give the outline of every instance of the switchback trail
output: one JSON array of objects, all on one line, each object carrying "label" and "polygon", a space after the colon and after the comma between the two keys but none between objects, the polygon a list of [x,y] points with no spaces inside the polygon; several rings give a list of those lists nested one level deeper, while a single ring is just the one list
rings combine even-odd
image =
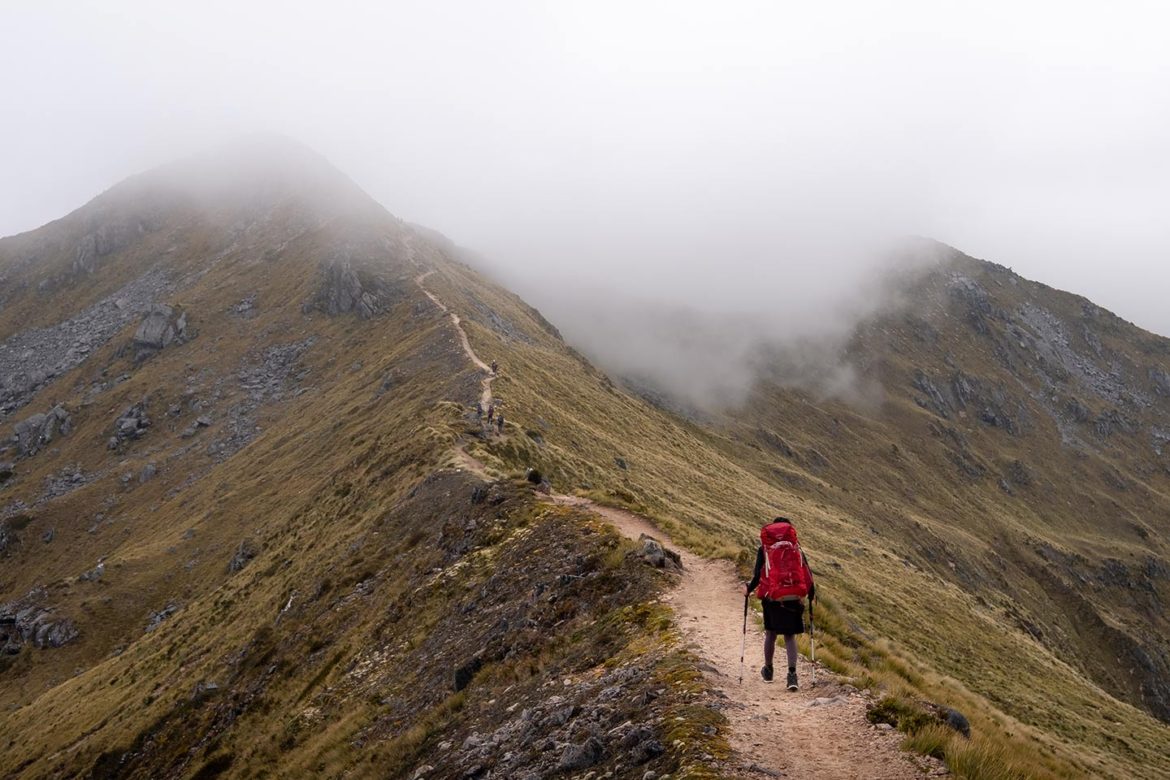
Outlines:
[{"label": "switchback trail", "polygon": [[[784,689],[784,643],[777,643],[777,682],[765,684],[760,675],[763,635],[754,618],[749,620],[747,661],[742,684],[738,682],[740,641],[742,634],[743,598],[733,565],[729,561],[704,559],[674,546],[670,539],[640,515],[573,496],[552,495],[553,503],[588,509],[611,523],[621,534],[635,541],[644,533],[674,547],[681,556],[683,569],[676,585],[665,597],[677,616],[683,636],[704,661],[706,680],[722,699],[730,727],[729,741],[736,754],[737,774],[742,777],[784,777],[819,780],[906,780],[949,774],[938,762],[912,756],[900,749],[901,735],[870,726],[865,717],[869,694],[838,682],[832,674],[817,664],[818,684],[812,686],[813,664],[802,656],[798,662],[801,691],[792,693]],[[491,399],[492,371],[473,351],[457,316],[422,284],[431,271],[415,279],[424,293],[452,319],[469,359],[489,375],[483,381],[485,406]],[[489,479],[485,466],[460,447],[456,452],[459,466]]]}]

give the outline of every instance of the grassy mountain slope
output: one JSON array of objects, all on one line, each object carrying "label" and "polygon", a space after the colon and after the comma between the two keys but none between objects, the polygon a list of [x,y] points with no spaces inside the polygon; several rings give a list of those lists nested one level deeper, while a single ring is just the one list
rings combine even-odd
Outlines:
[{"label": "grassy mountain slope", "polygon": [[[1165,586],[1164,469],[1146,445],[1160,421],[1164,343],[1097,311],[1099,348],[1152,405],[1132,409],[1114,383],[1108,399],[1046,385],[1054,357],[1033,358],[1046,317],[1017,321],[1028,304],[1070,319],[1074,301],[959,256],[915,282],[923,307],[872,321],[857,336],[849,357],[886,395],[864,409],[764,381],[744,409],[699,422],[669,413],[621,388],[568,347],[538,312],[457,260],[451,246],[386,214],[312,158],[281,151],[274,170],[232,176],[145,174],[42,230],[0,241],[0,408],[8,425],[62,405],[71,424],[28,452],[16,441],[0,457],[14,466],[1,485],[0,616],[24,608],[79,631],[59,648],[26,641],[0,662],[0,773],[22,776],[410,776],[424,765],[437,777],[570,775],[574,748],[601,745],[596,771],[640,778],[647,768],[689,777],[715,772],[727,747],[699,676],[656,596],[665,583],[592,518],[540,503],[518,478],[534,465],[560,489],[639,509],[695,551],[747,562],[760,521],[781,512],[795,517],[825,593],[818,656],[842,674],[884,691],[917,749],[944,754],[961,776],[1159,776],[1170,730],[1154,717]],[[477,354],[502,365],[493,387],[507,420],[505,435],[488,437],[467,417],[480,383],[447,321],[412,281],[425,269],[433,291],[461,317]],[[971,742],[911,723],[921,699],[959,708],[972,722]],[[462,445],[501,476],[490,488],[451,468]],[[1120,674],[1102,650],[1150,659],[1153,676]],[[161,349],[135,338],[150,319],[177,335]],[[627,748],[628,720],[649,728]],[[1066,511],[1091,500],[1100,519]]]},{"label": "grassy mountain slope", "polygon": [[[539,463],[559,487],[640,509],[699,552],[745,559],[760,520],[781,511],[797,518],[833,606],[837,634],[828,644],[845,670],[910,697],[924,697],[964,709],[1001,754],[991,762],[1037,775],[1158,776],[1170,729],[1153,717],[1162,666],[1140,664],[1164,651],[1163,613],[1165,550],[1155,488],[1110,489],[1111,475],[1128,470],[1164,478],[1148,439],[1134,433],[1131,462],[1106,447],[1101,455],[1066,450],[1038,409],[1028,411],[1029,433],[1013,437],[999,424],[978,421],[980,397],[940,416],[914,385],[916,367],[952,373],[945,340],[976,355],[974,366],[986,366],[985,350],[969,332],[962,298],[947,292],[955,274],[1002,275],[1003,270],[955,256],[916,283],[934,291],[935,312],[902,311],[869,324],[850,348],[865,377],[888,389],[881,404],[859,407],[764,382],[745,407],[719,420],[693,423],[661,411],[615,387],[558,341],[524,305],[503,291],[484,288],[468,269],[450,269],[444,298],[458,298],[479,355],[504,355],[502,376],[494,383],[516,435],[477,446],[476,452],[503,473],[527,463]],[[1151,396],[1148,368],[1165,371],[1158,340],[1099,312],[1116,330],[1111,347],[1127,354],[1137,342],[1146,357],[1130,372]],[[1034,297],[1067,305],[1068,297],[1016,279],[1024,294],[998,304],[1002,310]],[[1063,469],[1092,457],[1094,480],[1068,480]],[[1068,511],[1069,506],[1102,506],[1108,497],[1112,520]],[[1112,588],[1099,579],[1105,571],[1127,572],[1132,584]],[[1047,495],[1047,505],[1028,509],[1031,493]],[[962,432],[952,432],[956,420],[971,419]],[[918,346],[924,329],[933,352]]]},{"label": "grassy mountain slope", "polygon": [[[625,760],[616,745],[629,736],[630,702],[645,700],[635,747],[643,751],[638,777],[649,767],[704,776],[702,755],[721,756],[721,737],[697,731],[714,721],[687,702],[704,693],[694,661],[679,648],[668,617],[652,601],[664,581],[626,554],[627,546],[586,516],[537,504],[530,490],[503,483],[486,490],[469,475],[444,468],[453,436],[450,421],[477,396],[478,380],[447,321],[412,281],[422,268],[448,262],[434,246],[379,209],[318,207],[320,178],[291,181],[262,172],[245,206],[209,207],[183,196],[144,216],[138,190],[159,186],[157,173],[121,185],[69,218],[0,244],[0,271],[5,277],[0,337],[22,346],[5,381],[8,425],[60,404],[70,422],[30,449],[14,440],[0,456],[13,462],[0,490],[5,545],[0,580],[0,613],[24,622],[2,659],[0,774],[29,777],[400,776],[444,757],[427,758],[441,738],[469,746],[444,752],[449,774],[483,764],[510,776],[542,772],[603,726],[602,768]],[[138,338],[158,302],[187,317],[184,335],[157,349]],[[61,348],[53,329],[95,306],[86,349]],[[109,219],[127,227],[91,264],[74,265]],[[58,648],[42,643],[33,630],[41,625],[72,626],[77,634]],[[521,702],[548,745],[515,726]],[[149,304],[119,292],[143,279],[153,285]],[[598,689],[621,689],[621,701],[597,704]],[[224,195],[240,200],[239,183],[230,179]],[[501,576],[534,559],[522,577]],[[134,316],[106,321],[128,307]]]}]

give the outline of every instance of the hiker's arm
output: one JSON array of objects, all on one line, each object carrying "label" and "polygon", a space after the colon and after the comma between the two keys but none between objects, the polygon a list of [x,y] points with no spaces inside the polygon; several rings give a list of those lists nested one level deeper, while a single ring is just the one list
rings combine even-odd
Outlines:
[{"label": "hiker's arm", "polygon": [[757,586],[759,582],[764,560],[764,552],[761,546],[757,551],[757,555],[752,580],[745,587],[745,595],[751,593]]}]

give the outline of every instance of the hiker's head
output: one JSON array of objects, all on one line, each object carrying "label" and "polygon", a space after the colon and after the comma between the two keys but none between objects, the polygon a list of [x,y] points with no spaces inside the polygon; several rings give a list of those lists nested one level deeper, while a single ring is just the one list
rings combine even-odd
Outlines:
[{"label": "hiker's head", "polygon": [[794,526],[792,520],[786,517],[782,516],[776,516],[770,523],[786,523]]}]

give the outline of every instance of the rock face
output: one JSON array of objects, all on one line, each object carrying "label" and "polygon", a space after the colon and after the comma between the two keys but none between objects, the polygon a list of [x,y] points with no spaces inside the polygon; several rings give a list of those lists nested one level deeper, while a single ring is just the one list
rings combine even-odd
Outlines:
[{"label": "rock face", "polygon": [[75,274],[96,272],[100,259],[127,247],[138,237],[157,227],[157,217],[151,219],[149,215],[144,219],[126,217],[104,221],[91,232],[83,236],[77,246],[72,270]]},{"label": "rock face", "polygon": [[169,305],[157,304],[150,307],[137,328],[134,338],[134,344],[138,351],[138,359],[144,359],[175,343],[182,343],[189,339],[187,316],[185,312],[179,312]]},{"label": "rock face", "polygon": [[146,412],[144,403],[140,402],[129,407],[114,423],[114,436],[110,439],[109,448],[114,449],[123,441],[138,439],[145,435],[152,423]]},{"label": "rock face", "polygon": [[357,271],[347,262],[328,264],[324,270],[324,282],[310,305],[333,316],[355,311],[361,319],[369,319],[381,312],[382,308],[375,289],[367,289]]},{"label": "rock face", "polygon": [[381,242],[359,240],[341,247],[321,264],[321,280],[316,294],[302,306],[306,312],[315,309],[333,316],[354,312],[362,319],[370,319],[388,310],[391,306],[408,297],[401,286],[385,278],[382,271],[398,250]]},{"label": "rock face", "polygon": [[50,443],[59,435],[68,435],[72,429],[71,415],[60,405],[56,405],[46,413],[34,414],[17,423],[14,427],[13,442],[20,457],[27,457],[33,455]]},{"label": "rock face", "polygon": [[0,644],[3,652],[14,654],[26,643],[40,649],[61,647],[77,638],[80,634],[73,622],[66,618],[56,618],[51,610],[32,604],[18,602],[0,605]]}]

